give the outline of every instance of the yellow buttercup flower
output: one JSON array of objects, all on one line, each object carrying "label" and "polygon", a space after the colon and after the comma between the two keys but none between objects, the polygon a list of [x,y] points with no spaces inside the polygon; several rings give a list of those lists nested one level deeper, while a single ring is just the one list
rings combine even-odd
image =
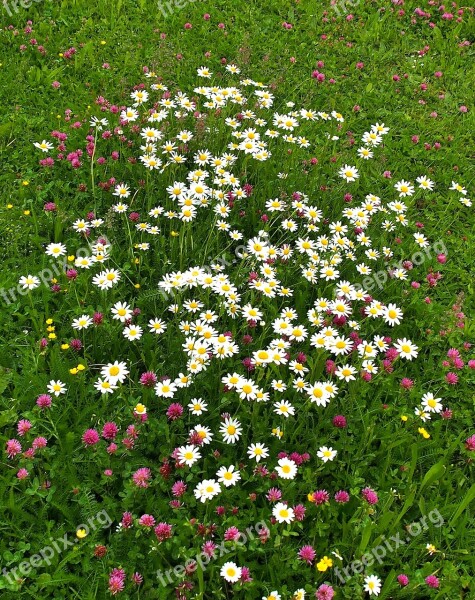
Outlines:
[{"label": "yellow buttercup flower", "polygon": [[78,364],[76,368],[77,368],[78,371],[82,371],[86,369],[86,366],[82,364]]},{"label": "yellow buttercup flower", "polygon": [[69,344],[65,343],[61,345],[61,349],[64,350],[70,349],[69,348]]},{"label": "yellow buttercup flower", "polygon": [[68,371],[73,375],[76,375],[78,372],[77,368],[73,368]]},{"label": "yellow buttercup flower", "polygon": [[54,333],[49,333],[48,338],[52,340],[56,339],[56,334]]},{"label": "yellow buttercup flower", "polygon": [[77,538],[82,539],[86,537],[87,535],[87,533],[85,529],[78,529],[76,532],[76,534]]},{"label": "yellow buttercup flower", "polygon": [[405,422],[408,420],[408,417],[405,415],[401,415],[401,419],[404,423]]},{"label": "yellow buttercup flower", "polygon": [[422,428],[418,428],[418,432],[425,438],[423,439],[429,439],[430,437],[430,435],[424,428],[420,427]]},{"label": "yellow buttercup flower", "polygon": [[53,319],[49,318],[46,320],[46,324],[49,325],[51,325],[53,323]]},{"label": "yellow buttercup flower", "polygon": [[326,556],[325,556],[317,563],[316,567],[319,571],[324,572],[329,568],[333,567],[333,563],[332,559],[331,559]]}]

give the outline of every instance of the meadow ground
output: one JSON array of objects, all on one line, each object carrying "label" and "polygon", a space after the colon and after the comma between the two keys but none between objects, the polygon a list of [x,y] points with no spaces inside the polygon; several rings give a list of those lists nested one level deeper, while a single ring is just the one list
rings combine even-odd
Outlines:
[{"label": "meadow ground", "polygon": [[0,6],[0,255],[0,369],[2,458],[0,484],[0,598],[232,598],[282,600],[309,598],[474,599],[475,399],[474,247],[475,14],[472,6],[423,0],[299,1],[54,1],[4,2]]}]

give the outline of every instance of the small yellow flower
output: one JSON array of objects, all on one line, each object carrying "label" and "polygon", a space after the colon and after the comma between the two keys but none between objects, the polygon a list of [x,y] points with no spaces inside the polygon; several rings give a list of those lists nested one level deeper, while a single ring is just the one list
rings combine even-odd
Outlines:
[{"label": "small yellow flower", "polygon": [[86,366],[82,364],[78,364],[76,368],[77,368],[78,371],[82,371],[86,369]]},{"label": "small yellow flower", "polygon": [[76,375],[78,372],[77,368],[73,368],[68,371],[73,375]]},{"label": "small yellow flower", "polygon": [[53,319],[52,318],[48,318],[46,321],[47,326],[48,325],[51,325],[53,323]]},{"label": "small yellow flower", "polygon": [[135,283],[137,284],[134,284],[134,286],[136,289],[140,289],[140,287],[141,287],[139,283]]},{"label": "small yellow flower", "polygon": [[319,571],[324,572],[329,568],[333,567],[333,563],[332,559],[331,559],[326,556],[325,556],[317,563],[316,567]]},{"label": "small yellow flower", "polygon": [[135,258],[135,264],[139,264],[140,260],[139,258]]},{"label": "small yellow flower", "polygon": [[178,232],[172,231],[170,235],[173,237],[177,237],[179,234]]},{"label": "small yellow flower", "polygon": [[307,497],[309,502],[314,502],[314,492],[310,492]]},{"label": "small yellow flower", "polygon": [[28,216],[30,215],[30,211],[28,210],[24,210],[23,213],[24,215]]},{"label": "small yellow flower", "polygon": [[420,427],[422,428],[418,428],[418,432],[425,438],[423,439],[429,439],[430,437],[430,435],[424,428]]},{"label": "small yellow flower", "polygon": [[47,331],[50,332],[54,332],[55,330],[55,326],[50,325],[50,326],[47,327]]},{"label": "small yellow flower", "polygon": [[23,186],[27,186],[29,185],[29,181],[27,180],[23,180],[22,183]]},{"label": "small yellow flower", "polygon": [[401,419],[404,423],[405,422],[408,420],[408,417],[405,415],[401,415]]},{"label": "small yellow flower", "polygon": [[85,529],[78,529],[76,532],[76,534],[77,538],[82,539],[86,537],[87,535],[87,533]]},{"label": "small yellow flower", "polygon": [[56,278],[52,278],[51,281],[54,285],[55,284],[57,283],[57,279]]},{"label": "small yellow flower", "polygon": [[432,544],[427,544],[426,547],[427,552],[431,555],[437,552],[437,551],[436,547]]},{"label": "small yellow flower", "polygon": [[13,205],[12,204],[8,204],[7,207],[7,209],[9,209],[13,208]]},{"label": "small yellow flower", "polygon": [[57,119],[61,119],[61,115],[57,115]]},{"label": "small yellow flower", "polygon": [[75,256],[73,255],[69,255],[67,258],[67,259],[69,262],[73,262],[75,260]]},{"label": "small yellow flower", "polygon": [[56,334],[54,333],[49,333],[48,338],[52,340],[56,339]]},{"label": "small yellow flower", "polygon": [[63,58],[62,57],[64,56],[63,53],[59,53],[59,57]]},{"label": "small yellow flower", "polygon": [[103,39],[100,43],[102,44],[100,45],[105,45],[107,42],[104,40]]},{"label": "small yellow flower", "polygon": [[61,349],[64,350],[70,349],[69,348],[69,344],[65,343],[61,345]]}]

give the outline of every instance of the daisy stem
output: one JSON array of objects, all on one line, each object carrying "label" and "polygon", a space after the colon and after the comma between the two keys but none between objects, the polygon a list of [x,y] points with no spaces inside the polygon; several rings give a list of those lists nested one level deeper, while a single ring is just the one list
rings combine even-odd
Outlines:
[{"label": "daisy stem", "polygon": [[95,189],[94,170],[94,161],[96,148],[97,138],[97,128],[96,126],[95,133],[94,146],[91,158],[91,166],[90,170],[91,176],[91,181],[92,193],[94,200],[94,211],[96,214],[97,208]]}]

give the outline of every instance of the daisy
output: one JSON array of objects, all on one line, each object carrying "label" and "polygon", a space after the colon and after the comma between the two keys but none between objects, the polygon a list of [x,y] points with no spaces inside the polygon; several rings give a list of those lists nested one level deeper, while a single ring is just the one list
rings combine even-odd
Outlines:
[{"label": "daisy", "polygon": [[430,412],[440,413],[442,410],[441,398],[434,398],[434,395],[431,393],[427,393],[422,396],[422,406]]},{"label": "daisy", "polygon": [[93,323],[92,318],[87,315],[82,315],[82,316],[72,321],[72,326],[73,328],[79,330],[86,329]]},{"label": "daisy", "polygon": [[315,403],[319,406],[326,406],[330,401],[330,397],[324,383],[316,382],[315,384],[307,386],[306,390],[311,402]]},{"label": "daisy", "polygon": [[112,288],[114,284],[121,280],[121,276],[120,272],[114,269],[103,271],[98,274],[99,275],[94,276],[93,281],[94,284],[99,286],[101,289],[105,289]]},{"label": "daisy", "polygon": [[394,304],[390,304],[383,309],[382,317],[388,324],[392,326],[400,324],[403,314],[401,310]]},{"label": "daisy", "polygon": [[130,190],[128,185],[122,183],[116,186],[115,186],[114,190],[113,195],[122,198],[126,198],[130,196]]},{"label": "daisy", "polygon": [[62,256],[66,254],[66,246],[60,243],[50,243],[46,248],[46,255],[53,256]]},{"label": "daisy", "polygon": [[127,107],[126,109],[121,111],[120,115],[120,119],[123,121],[133,122],[136,121],[139,116],[139,112],[134,108],[131,108]]},{"label": "daisy", "polygon": [[223,577],[227,582],[232,583],[236,583],[241,577],[242,573],[242,569],[233,562],[226,562],[221,568],[220,573],[221,577]]},{"label": "daisy", "polygon": [[401,357],[410,360],[418,356],[418,347],[409,340],[405,338],[401,339],[398,339],[394,345],[396,349],[399,353]]},{"label": "daisy", "polygon": [[65,384],[58,380],[57,381],[53,380],[51,380],[48,385],[47,388],[48,392],[53,395],[58,396],[66,393],[67,391]]},{"label": "daisy", "polygon": [[288,401],[284,400],[279,402],[275,402],[273,405],[275,408],[274,412],[281,416],[283,416],[287,418],[291,415],[292,417],[295,413],[295,409]]},{"label": "daisy", "polygon": [[418,417],[424,422],[425,422],[432,419],[430,412],[426,412],[422,406],[420,407],[416,407],[414,411],[414,414]]},{"label": "daisy", "polygon": [[345,179],[347,182],[351,182],[356,180],[359,176],[358,169],[355,167],[350,166],[346,164],[340,169],[338,173],[340,177]]},{"label": "daisy", "polygon": [[414,194],[414,187],[411,183],[404,180],[402,180],[398,182],[394,186],[399,193],[400,197],[411,196]]},{"label": "daisy", "polygon": [[223,466],[219,469],[216,475],[220,484],[221,483],[226,487],[234,486],[241,478],[240,472],[235,469],[234,465],[227,467]]},{"label": "daisy", "polygon": [[20,277],[19,282],[23,289],[26,289],[31,290],[36,288],[40,286],[40,281],[38,277],[30,275],[26,275],[28,276],[24,276]]},{"label": "daisy", "polygon": [[363,146],[364,147],[361,147],[357,150],[359,157],[364,159],[367,160],[373,157],[373,152],[369,149],[368,148]]},{"label": "daisy", "polygon": [[295,516],[294,510],[282,502],[278,502],[274,507],[272,513],[274,517],[278,523],[285,523],[289,524],[294,520]]},{"label": "daisy", "polygon": [[194,493],[195,497],[203,503],[206,501],[211,499],[215,496],[220,493],[221,489],[219,483],[212,479],[204,480],[195,488]]},{"label": "daisy", "polygon": [[109,363],[103,367],[102,366],[101,373],[102,377],[111,384],[122,383],[125,379],[129,372],[125,362],[120,362],[116,361],[113,363]]},{"label": "daisy", "polygon": [[193,430],[194,431],[196,432],[202,441],[203,444],[205,445],[209,444],[212,440],[213,436],[209,427],[205,427],[200,425],[196,425]]},{"label": "daisy", "polygon": [[33,145],[37,148],[44,152],[47,152],[53,149],[53,144],[50,143],[45,140],[41,141],[43,142],[34,142]]},{"label": "daisy", "polygon": [[82,256],[84,257],[78,257],[75,261],[74,263],[76,267],[84,269],[89,269],[94,263],[94,257]]},{"label": "daisy", "polygon": [[220,427],[220,432],[223,437],[225,443],[229,444],[233,444],[238,441],[242,433],[242,428],[240,422],[235,419],[231,418],[226,418]]},{"label": "daisy", "polygon": [[123,302],[117,302],[111,309],[112,314],[114,319],[118,320],[123,323],[124,323],[132,318],[132,311],[129,305]]},{"label": "daisy", "polygon": [[117,386],[104,379],[99,379],[94,383],[94,387],[103,394],[112,393],[117,389]]},{"label": "daisy", "polygon": [[467,193],[466,189],[462,186],[459,184],[453,181],[452,182],[451,187],[448,189],[453,190],[460,192],[462,195],[466,195]]},{"label": "daisy", "polygon": [[355,380],[356,378],[355,377],[356,369],[352,366],[348,364],[338,367],[335,371],[335,375],[340,379],[347,381]]},{"label": "daisy", "polygon": [[323,462],[333,461],[336,455],[337,455],[337,451],[325,446],[324,446],[318,449],[317,456],[323,460]]},{"label": "daisy", "polygon": [[151,333],[159,334],[164,333],[167,327],[166,323],[163,320],[159,319],[151,319],[149,322],[149,328]]},{"label": "daisy", "polygon": [[429,243],[426,237],[422,234],[418,233],[414,233],[413,236],[418,246],[422,248],[430,246],[429,245]]},{"label": "daisy", "polygon": [[123,203],[119,203],[112,206],[113,211],[120,214],[126,212],[128,208],[128,205]]},{"label": "daisy", "polygon": [[142,328],[139,326],[131,325],[124,328],[123,333],[124,337],[130,341],[132,341],[140,339],[142,335]]},{"label": "daisy", "polygon": [[177,385],[168,378],[158,382],[155,386],[155,394],[159,397],[169,398],[173,398],[175,393],[177,390]]},{"label": "daisy", "polygon": [[184,464],[190,467],[197,462],[197,460],[201,458],[201,455],[198,448],[192,445],[189,445],[178,448],[177,457],[180,463]]},{"label": "daisy", "polygon": [[349,353],[353,348],[353,343],[350,338],[345,338],[340,336],[333,339],[329,348],[333,354],[337,356]]},{"label": "daisy", "polygon": [[294,479],[297,472],[297,467],[296,463],[292,460],[285,458],[283,458],[278,461],[278,466],[275,468],[279,476],[284,479]]},{"label": "daisy", "polygon": [[424,176],[421,176],[416,178],[416,182],[419,183],[419,187],[422,189],[426,189],[430,191],[432,191],[435,185],[433,181]]},{"label": "daisy", "polygon": [[364,590],[368,592],[370,596],[373,595],[378,596],[381,590],[381,581],[376,575],[370,575],[365,577],[364,582],[365,583]]},{"label": "daisy", "polygon": [[247,452],[250,459],[255,458],[256,462],[259,462],[263,458],[267,458],[269,455],[269,451],[261,442],[256,444],[251,444],[248,448]]},{"label": "daisy", "polygon": [[212,74],[207,67],[201,67],[197,69],[197,72],[198,76],[205,78],[211,78]]}]

